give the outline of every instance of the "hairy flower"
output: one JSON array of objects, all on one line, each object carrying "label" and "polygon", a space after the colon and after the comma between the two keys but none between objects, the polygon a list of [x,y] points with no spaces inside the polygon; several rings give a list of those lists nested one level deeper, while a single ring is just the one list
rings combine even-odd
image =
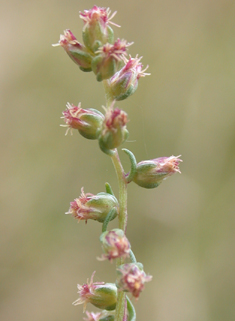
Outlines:
[{"label": "hairy flower", "polygon": [[126,258],[129,256],[130,250],[130,244],[123,230],[119,229],[113,229],[113,230],[106,232],[102,233],[100,237],[100,241],[101,241],[104,252],[99,260],[103,260],[107,259],[111,261],[114,259],[122,257],[122,258]]},{"label": "hairy flower", "polygon": [[118,39],[114,44],[107,43],[99,48],[96,52],[96,56],[93,58],[91,66],[93,71],[96,75],[97,81],[101,81],[109,78],[114,75],[117,70],[120,69],[123,58],[127,53],[127,47],[128,47],[133,43],[127,43],[127,41]]},{"label": "hairy flower", "polygon": [[136,298],[138,298],[141,292],[144,288],[144,283],[147,282],[151,281],[152,277],[153,276],[147,275],[146,275],[144,271],[141,269],[142,265],[143,264],[135,263],[129,263],[121,265],[117,270],[118,272],[117,286],[120,290],[130,292]]},{"label": "hairy flower", "polygon": [[110,80],[110,87],[112,91],[113,96],[115,100],[122,100],[128,97],[135,92],[138,86],[138,81],[140,78],[151,74],[144,72],[147,70],[148,66],[144,69],[142,69],[143,65],[139,62],[142,58],[143,57],[138,58],[138,54],[135,58],[129,57],[129,60],[125,57],[123,57],[124,63],[125,61],[125,66],[119,71],[112,76]]},{"label": "hairy flower", "polygon": [[82,71],[91,71],[91,64],[92,58],[91,56],[84,45],[78,42],[76,38],[73,34],[69,29],[64,30],[64,35],[60,35],[60,39],[58,43],[53,45],[54,46],[61,46],[67,53],[72,60],[79,66]]},{"label": "hairy flower", "polygon": [[103,126],[100,134],[99,141],[101,149],[103,147],[109,150],[113,149],[121,145],[127,138],[129,134],[129,133],[126,127],[127,121],[128,123],[127,115],[124,111],[117,108],[113,109],[114,108],[111,108],[107,110],[103,124]]},{"label": "hairy flower", "polygon": [[114,44],[107,43],[101,47],[97,50],[96,54],[101,54],[104,58],[112,57],[117,61],[119,61],[123,59],[123,55],[126,55],[127,53],[127,48],[133,44],[133,42],[131,43],[127,43],[127,41],[123,39],[121,40],[119,39],[118,38]]},{"label": "hairy flower", "polygon": [[162,157],[150,160],[141,161],[141,162],[137,164],[136,173],[133,179],[134,182],[138,185],[145,188],[153,188],[159,186],[160,183],[168,177],[172,175],[177,172],[180,174],[179,163],[183,161],[179,158],[182,155],[178,155],[180,156]]},{"label": "hairy flower", "polygon": [[86,283],[82,285],[78,284],[77,286],[79,295],[79,297],[75,302],[74,300],[73,305],[85,304],[84,305],[84,311],[85,311],[87,303],[90,303],[97,307],[101,309],[110,310],[111,310],[115,309],[117,300],[117,289],[115,285],[116,284],[101,282],[93,282],[95,271],[94,271],[91,277],[91,280],[87,279],[87,283]]},{"label": "hairy flower", "polygon": [[99,193],[96,195],[89,193],[85,193],[82,187],[80,197],[71,202],[70,205],[69,211],[64,214],[72,214],[76,219],[81,220],[85,220],[86,223],[88,219],[96,220],[100,222],[103,222],[108,214],[112,209],[116,209],[112,218],[113,220],[118,213],[119,207],[117,199],[113,195],[106,193]]},{"label": "hairy flower", "polygon": [[116,15],[117,11],[115,11],[110,17],[111,11],[109,8],[105,8],[94,6],[93,7],[93,8],[88,10],[84,10],[84,12],[81,12],[80,10],[80,17],[84,22],[85,25],[94,23],[94,22],[98,21],[104,25],[112,24],[118,27],[121,27],[110,20]]},{"label": "hairy flower", "polygon": [[87,48],[94,54],[98,49],[98,48],[107,43],[114,43],[114,33],[112,29],[109,25],[110,24],[117,26],[119,26],[114,23],[110,20],[115,16],[116,12],[115,12],[110,16],[111,11],[107,8],[103,8],[95,6],[89,10],[85,10],[84,13],[80,12],[80,18],[84,21],[84,25],[82,34],[84,43]]},{"label": "hairy flower", "polygon": [[[60,125],[63,127],[67,127],[67,129],[65,135],[67,135],[68,131],[71,129],[77,129],[82,136],[89,139],[97,139],[99,135],[102,125],[104,119],[104,115],[100,112],[94,109],[82,109],[81,107],[81,103],[80,103],[76,106],[72,104],[67,103],[66,107],[68,108],[63,113],[63,118],[66,124],[67,125]],[[72,130],[71,133],[72,135]]]}]

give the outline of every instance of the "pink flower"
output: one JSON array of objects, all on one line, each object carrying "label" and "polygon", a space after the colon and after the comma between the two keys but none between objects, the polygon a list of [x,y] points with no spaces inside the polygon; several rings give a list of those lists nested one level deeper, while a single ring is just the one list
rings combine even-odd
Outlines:
[{"label": "pink flower", "polygon": [[102,55],[107,58],[109,57],[113,57],[116,61],[120,61],[123,59],[123,55],[126,55],[127,53],[127,48],[134,43],[127,43],[127,41],[123,39],[121,40],[119,39],[118,38],[114,44],[107,43],[101,47],[97,50],[96,54],[98,53]]},{"label": "pink flower", "polygon": [[64,214],[72,214],[76,219],[81,220],[85,220],[86,223],[88,219],[96,220],[100,222],[103,222],[111,209],[115,208],[116,212],[112,219],[114,219],[118,212],[118,208],[119,208],[117,199],[113,195],[106,193],[99,193],[96,195],[89,193],[85,194],[83,188],[82,188],[80,197],[71,202],[70,205],[69,211]]},{"label": "pink flower", "polygon": [[179,167],[179,163],[183,161],[178,156],[162,157],[150,160],[141,161],[141,162],[137,164],[136,173],[133,179],[134,182],[138,185],[145,188],[153,188],[159,186],[160,183],[168,177],[172,175],[177,172],[181,174]]},{"label": "pink flower", "polygon": [[130,249],[130,244],[126,236],[125,235],[123,230],[119,229],[113,229],[113,230],[106,232],[103,233],[100,238],[104,252],[99,260],[103,260],[107,259],[111,261],[114,259],[122,257],[122,258],[126,258],[129,257]]},{"label": "pink flower", "polygon": [[77,300],[73,302],[73,306],[74,305],[84,304],[84,311],[85,311],[87,303],[90,303],[97,307],[101,309],[110,310],[114,310],[116,306],[117,298],[117,289],[115,285],[116,284],[101,282],[93,282],[95,271],[94,271],[91,277],[91,280],[87,279],[87,283],[82,285],[78,284],[77,286],[79,295],[80,296]]},{"label": "pink flower", "polygon": [[134,59],[130,55],[129,60],[125,57],[123,57],[124,63],[125,61],[125,66],[119,71],[113,75],[110,79],[110,87],[112,91],[113,96],[115,100],[122,100],[128,97],[132,94],[134,93],[138,86],[138,81],[140,78],[150,74],[144,72],[147,70],[148,66],[144,69],[142,69],[143,65],[139,62],[142,58],[141,56],[139,59],[137,55]]},{"label": "pink flower", "polygon": [[80,12],[80,18],[84,21],[85,25],[94,23],[94,22],[98,21],[104,25],[106,26],[109,24],[116,25],[114,26],[121,27],[110,20],[116,15],[117,11],[116,11],[109,17],[111,13],[111,11],[109,8],[105,8],[94,6],[93,7],[93,8],[88,10],[84,10],[84,13]]},{"label": "pink flower", "polygon": [[72,104],[67,103],[66,107],[68,108],[63,113],[63,118],[66,124],[67,125],[60,125],[63,127],[67,127],[66,136],[70,129],[77,129],[82,136],[88,139],[97,139],[103,123],[104,117],[102,113],[94,109],[82,109],[81,107],[81,103],[80,103],[76,106]]},{"label": "pink flower", "polygon": [[73,34],[69,29],[64,30],[64,35],[60,35],[60,39],[58,43],[53,45],[54,47],[56,46],[60,46],[64,48],[64,49],[72,60],[79,66],[82,71],[91,71],[91,64],[92,58],[85,46],[78,42],[76,38]]},{"label": "pink flower", "polygon": [[105,282],[94,282],[93,284],[93,279],[95,274],[95,270],[92,274],[90,281],[87,278],[87,283],[82,285],[78,284],[77,286],[79,295],[80,296],[77,300],[73,302],[73,306],[74,305],[84,304],[84,311],[86,308],[86,306],[90,299],[94,294],[95,289],[99,286],[105,284]]},{"label": "pink flower", "polygon": [[127,121],[128,123],[127,115],[124,111],[117,108],[113,109],[114,108],[109,108],[106,113],[99,139],[99,143],[101,148],[103,147],[108,150],[111,150],[118,147],[119,146],[126,140],[129,134],[129,133],[126,127]]},{"label": "pink flower", "polygon": [[152,276],[148,275],[146,275],[144,271],[140,268],[140,264],[138,263],[128,263],[120,266],[117,270],[119,273],[117,283],[117,285],[120,290],[130,292],[136,298],[138,298],[141,292],[144,288],[144,283],[152,280]]}]

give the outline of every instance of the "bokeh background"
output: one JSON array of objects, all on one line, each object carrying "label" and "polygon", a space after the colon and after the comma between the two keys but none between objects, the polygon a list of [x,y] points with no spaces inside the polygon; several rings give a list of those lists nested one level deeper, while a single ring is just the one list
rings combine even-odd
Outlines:
[{"label": "bokeh background", "polygon": [[[80,41],[83,22],[79,18],[79,10],[89,9],[95,4],[119,11],[113,21],[123,26],[114,30],[116,36],[134,42],[129,51],[133,55],[143,55],[143,65],[149,64],[151,76],[140,80],[138,89],[134,95],[116,105],[128,112],[130,137],[124,146],[134,152],[138,161],[164,156],[182,155],[181,175],[177,174],[166,181],[157,189],[145,190],[133,184],[129,185],[129,221],[127,234],[138,260],[144,263],[145,271],[153,276],[152,282],[148,283],[139,300],[135,303],[138,321],[235,321],[235,217],[235,173],[234,169],[235,143],[235,2],[231,0],[163,1],[93,1],[54,0],[28,1],[1,1],[0,22],[1,44],[0,66],[1,148],[1,222],[0,229],[1,251],[1,280],[0,321],[69,321],[83,319],[82,306],[75,307],[70,304],[77,299],[76,283],[84,283],[96,269],[95,281],[114,282],[116,265],[95,260],[101,253],[99,238],[101,227],[100,223],[89,221],[87,225],[63,214],[68,210],[70,201],[79,196],[81,187],[94,194],[104,190],[104,182],[109,181],[118,194],[115,174],[109,157],[100,152],[96,141],[88,141],[77,134],[65,136],[60,117],[68,101],[75,104],[81,101],[84,108],[94,107],[100,110],[105,101],[102,85],[96,82],[92,73],[82,73],[61,48],[53,48],[51,44],[56,43],[64,29],[70,28]],[[129,170],[129,160],[120,152],[125,169]]]}]

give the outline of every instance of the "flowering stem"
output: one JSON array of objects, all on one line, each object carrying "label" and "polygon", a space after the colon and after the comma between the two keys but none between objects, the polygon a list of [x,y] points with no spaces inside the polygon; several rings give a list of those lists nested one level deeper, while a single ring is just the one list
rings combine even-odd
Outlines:
[{"label": "flowering stem", "polygon": [[113,164],[115,168],[118,180],[119,188],[119,217],[119,228],[126,232],[127,218],[127,185],[125,177],[125,173],[119,158],[118,151],[117,152],[116,148],[114,153],[111,157]]},{"label": "flowering stem", "polygon": [[[123,167],[121,163],[117,149],[114,149],[112,154],[110,156],[112,160],[116,173],[118,181],[119,189],[119,216],[118,214],[119,222],[119,228],[126,232],[127,218],[127,183],[125,177],[125,173]],[[115,321],[123,321],[125,306],[125,293],[121,290],[118,294],[116,309],[115,316]],[[107,80],[104,80],[103,83],[105,91],[106,104],[106,108],[110,108],[113,102],[113,98],[110,92],[109,84]],[[123,258],[118,258],[116,264],[117,267],[124,263]]]}]

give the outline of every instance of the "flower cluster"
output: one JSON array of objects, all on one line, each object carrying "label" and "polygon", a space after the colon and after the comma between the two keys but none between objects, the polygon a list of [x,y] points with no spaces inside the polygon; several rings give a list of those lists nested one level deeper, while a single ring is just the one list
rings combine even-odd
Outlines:
[{"label": "flower cluster", "polygon": [[[81,188],[81,195],[72,201],[66,214],[70,214],[79,221],[93,220],[102,224],[102,231],[100,238],[103,253],[99,259],[100,261],[107,260],[111,261],[116,260],[117,270],[117,277],[115,283],[93,282],[95,271],[89,280],[84,285],[77,284],[79,297],[73,304],[75,305],[84,304],[84,312],[88,303],[104,311],[98,313],[86,311],[86,321],[112,321],[135,320],[135,310],[126,292],[130,293],[137,300],[144,288],[145,283],[151,281],[152,277],[144,272],[142,264],[137,262],[126,234],[127,216],[127,184],[133,182],[144,188],[155,188],[164,180],[176,172],[180,173],[179,165],[182,160],[178,156],[162,157],[137,163],[134,154],[126,149],[122,149],[129,157],[131,164],[130,173],[125,173],[118,154],[117,148],[127,140],[129,133],[127,129],[128,117],[127,113],[115,106],[116,101],[121,101],[126,99],[136,91],[140,79],[150,74],[146,72],[148,65],[145,69],[141,62],[142,57],[127,55],[127,49],[134,43],[129,43],[124,39],[114,39],[114,32],[110,25],[118,27],[120,26],[111,21],[117,12],[111,14],[110,8],[95,7],[80,13],[80,17],[83,21],[82,37],[83,43],[79,42],[70,30],[66,29],[55,46],[61,46],[76,65],[84,72],[93,72],[97,81],[103,83],[105,91],[106,105],[103,112],[93,108],[82,108],[80,102],[78,106],[68,103],[62,117],[65,123],[63,126],[67,128],[66,133],[70,130],[76,129],[84,138],[91,140],[97,140],[100,148],[103,152],[111,157],[117,174],[119,185],[119,200],[115,197],[111,187],[108,183],[104,184],[107,191],[96,194],[86,193]],[[118,227],[107,231],[109,222],[117,217],[119,222]]]}]

